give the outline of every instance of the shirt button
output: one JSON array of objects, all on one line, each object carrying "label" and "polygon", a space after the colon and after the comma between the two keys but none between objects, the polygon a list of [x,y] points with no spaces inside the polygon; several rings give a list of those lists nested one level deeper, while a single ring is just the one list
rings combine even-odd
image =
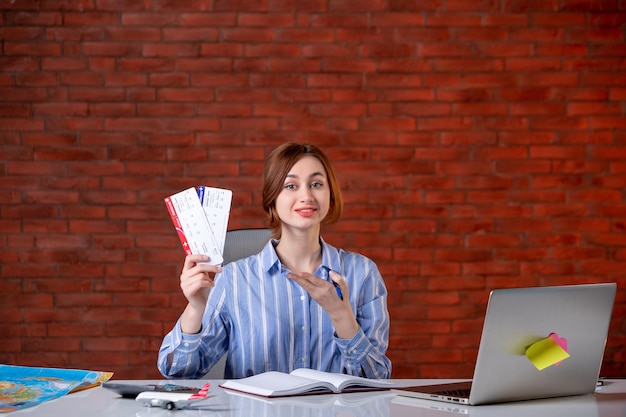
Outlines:
[{"label": "shirt button", "polygon": [[302,358],[301,360],[303,363],[306,362],[306,358]]},{"label": "shirt button", "polygon": [[305,300],[305,296],[303,295],[302,294],[300,298],[303,302]]},{"label": "shirt button", "polygon": [[301,329],[303,331],[307,330],[306,329],[306,326],[302,326]]},{"label": "shirt button", "polygon": [[189,345],[188,341],[187,343],[186,341],[184,344],[185,347],[188,347]]}]

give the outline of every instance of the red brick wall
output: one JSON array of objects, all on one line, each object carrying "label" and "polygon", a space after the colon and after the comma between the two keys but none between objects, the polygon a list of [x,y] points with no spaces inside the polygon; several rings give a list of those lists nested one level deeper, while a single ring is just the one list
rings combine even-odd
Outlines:
[{"label": "red brick wall", "polygon": [[260,174],[266,152],[283,141],[310,141],[324,147],[335,162],[347,199],[344,221],[324,233],[330,243],[367,254],[378,262],[389,288],[392,320],[390,350],[395,377],[470,377],[488,293],[492,288],[613,281],[620,285],[602,374],[625,375],[626,313],[626,156],[626,3],[622,0],[302,0],[145,0],[1,1],[0,112],[0,363],[113,370],[118,378],[158,377],[154,364],[162,335],[171,327],[185,304],[177,284],[183,253],[166,212],[163,197],[188,187],[201,184],[234,189],[230,228],[265,225],[259,202]]}]

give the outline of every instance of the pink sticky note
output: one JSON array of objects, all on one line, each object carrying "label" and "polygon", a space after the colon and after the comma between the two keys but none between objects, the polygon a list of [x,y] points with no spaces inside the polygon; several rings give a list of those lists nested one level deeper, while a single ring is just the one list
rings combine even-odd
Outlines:
[{"label": "pink sticky note", "polygon": [[[567,339],[565,338],[560,338],[557,333],[550,333],[549,336],[551,338],[566,352],[568,351],[567,346]],[[563,361],[559,361],[555,363],[555,366],[560,364]]]}]

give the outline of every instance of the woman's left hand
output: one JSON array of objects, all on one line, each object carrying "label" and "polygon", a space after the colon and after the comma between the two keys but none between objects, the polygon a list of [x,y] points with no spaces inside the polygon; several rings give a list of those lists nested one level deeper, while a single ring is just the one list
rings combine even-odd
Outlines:
[{"label": "woman's left hand", "polygon": [[329,315],[334,326],[338,337],[345,339],[351,339],[359,328],[358,324],[350,305],[348,284],[342,276],[335,271],[329,270],[330,278],[339,286],[343,299],[340,298],[334,285],[321,277],[306,272],[294,273],[289,273],[288,277],[298,283]]}]

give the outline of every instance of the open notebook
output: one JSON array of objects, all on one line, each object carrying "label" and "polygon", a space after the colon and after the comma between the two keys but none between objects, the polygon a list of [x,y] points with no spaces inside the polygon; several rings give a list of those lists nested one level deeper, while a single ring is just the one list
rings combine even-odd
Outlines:
[{"label": "open notebook", "polygon": [[471,382],[400,388],[391,390],[403,396],[474,405],[594,393],[602,361],[616,290],[616,283],[594,284],[506,289],[493,290],[490,294],[473,378]]}]

